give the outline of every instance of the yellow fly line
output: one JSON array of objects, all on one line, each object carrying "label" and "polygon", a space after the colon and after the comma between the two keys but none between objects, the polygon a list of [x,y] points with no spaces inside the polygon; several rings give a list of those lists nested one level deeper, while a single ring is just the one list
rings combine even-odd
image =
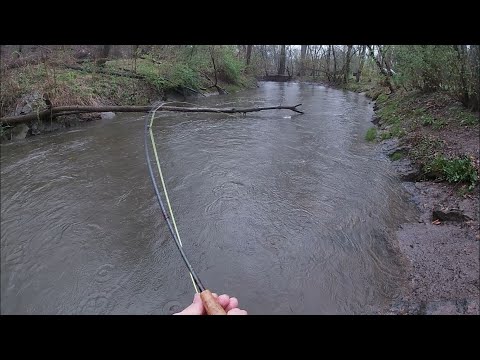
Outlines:
[{"label": "yellow fly line", "polygon": [[[152,144],[154,155],[158,170],[163,189],[168,207],[170,215],[176,235],[179,241],[181,247],[183,247],[180,237],[179,233],[173,213],[165,183],[162,172],[158,155],[156,148],[156,145],[152,129],[152,126],[155,114],[159,107],[157,107],[152,113],[152,114],[149,126],[149,133]],[[189,270],[189,274],[196,292],[199,293],[199,291],[196,285],[193,277],[191,272]]]}]

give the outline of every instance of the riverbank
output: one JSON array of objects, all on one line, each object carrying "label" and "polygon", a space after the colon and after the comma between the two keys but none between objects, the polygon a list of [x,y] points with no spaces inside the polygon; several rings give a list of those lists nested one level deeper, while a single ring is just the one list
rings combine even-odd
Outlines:
[{"label": "riverbank", "polygon": [[[50,106],[70,106],[74,105],[93,106],[126,105],[151,105],[159,101],[185,101],[193,96],[208,96],[216,94],[232,93],[256,86],[256,80],[243,70],[241,61],[233,57],[227,50],[218,53],[215,67],[207,61],[186,60],[179,56],[161,61],[149,56],[133,59],[115,59],[107,61],[101,67],[92,62],[79,63],[72,57],[52,57],[42,63],[2,69],[1,116],[15,116],[38,112],[46,109]],[[2,142],[33,136],[79,125],[106,117],[113,117],[114,113],[89,113],[62,116],[46,121],[39,120],[14,126],[7,124],[0,127],[0,137]]]},{"label": "riverbank", "polygon": [[446,95],[439,92],[427,94],[400,91],[388,96],[387,91],[371,83],[353,84],[346,89],[365,93],[376,102],[374,108],[376,116],[373,122],[376,126],[371,128],[365,136],[367,140],[378,143],[379,149],[392,160],[392,164],[419,210],[418,222],[403,224],[396,232],[394,247],[405,267],[405,277],[397,297],[391,306],[381,313],[390,314],[479,314],[479,259],[480,247],[479,222],[480,218],[479,203],[479,117]]}]

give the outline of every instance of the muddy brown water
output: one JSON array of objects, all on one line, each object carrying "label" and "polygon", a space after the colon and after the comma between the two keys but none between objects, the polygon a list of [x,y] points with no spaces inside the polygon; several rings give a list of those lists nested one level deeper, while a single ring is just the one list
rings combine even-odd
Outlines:
[{"label": "muddy brown water", "polygon": [[[386,158],[371,144],[365,142],[364,134],[371,125],[372,105],[364,95],[308,84],[265,82],[259,88],[236,94],[191,100],[201,106],[253,106],[303,103],[304,116],[284,110],[267,111],[242,115],[162,113],[154,126],[161,161],[175,215],[186,253],[205,285],[213,291],[238,296],[242,308],[253,314],[363,314],[373,312],[395,298],[403,271],[387,245],[387,235],[403,221],[413,218],[414,210]],[[190,278],[163,220],[147,171],[143,141],[145,114],[123,114],[84,127],[1,145],[1,313],[6,314],[169,314],[182,308],[191,301],[194,291]]]}]

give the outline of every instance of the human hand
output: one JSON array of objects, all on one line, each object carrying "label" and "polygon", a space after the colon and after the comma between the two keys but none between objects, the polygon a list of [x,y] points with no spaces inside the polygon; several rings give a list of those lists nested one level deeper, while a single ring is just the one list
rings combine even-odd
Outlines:
[{"label": "human hand", "polygon": [[[225,294],[219,296],[215,293],[211,294],[216,298],[217,302],[222,306],[228,315],[247,315],[247,312],[238,308],[238,299]],[[204,307],[201,299],[200,294],[196,293],[193,300],[192,304],[187,307],[182,311],[172,315],[206,315],[206,311]]]}]

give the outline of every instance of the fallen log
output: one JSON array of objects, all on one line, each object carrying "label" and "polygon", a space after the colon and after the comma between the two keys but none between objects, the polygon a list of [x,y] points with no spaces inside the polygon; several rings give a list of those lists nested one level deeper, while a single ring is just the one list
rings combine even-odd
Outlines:
[{"label": "fallen log", "polygon": [[[6,117],[0,118],[0,123],[3,125],[9,125],[28,122],[45,118],[49,119],[67,114],[102,112],[135,112],[139,113],[144,112],[149,112],[154,109],[150,106],[102,106],[98,107],[94,106],[59,106],[44,110],[37,113],[33,113],[25,115]],[[293,111],[302,114],[305,113],[297,109],[297,107],[303,104],[298,104],[293,106],[274,106],[264,107],[242,108],[210,108],[188,107],[166,106],[160,106],[157,111],[191,112],[220,113],[246,113],[267,110],[279,110],[283,109]]]}]

